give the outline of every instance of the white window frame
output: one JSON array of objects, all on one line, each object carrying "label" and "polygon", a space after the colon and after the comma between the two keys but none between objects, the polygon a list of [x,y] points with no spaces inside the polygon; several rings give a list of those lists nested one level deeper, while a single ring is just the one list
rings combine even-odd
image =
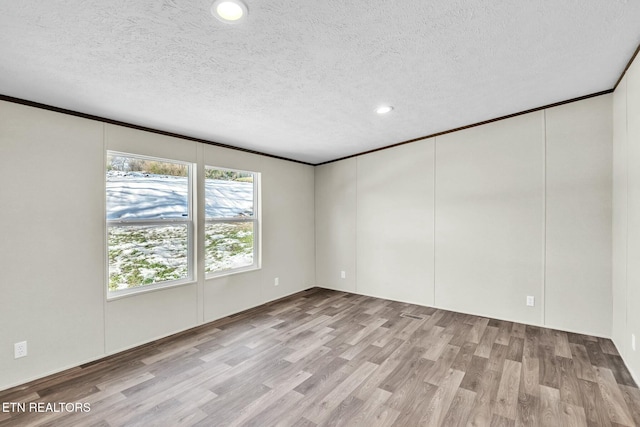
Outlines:
[{"label": "white window frame", "polygon": [[[251,265],[212,272],[205,272],[205,279],[209,279],[229,275],[261,269],[260,245],[261,241],[260,222],[261,217],[260,194],[260,174],[259,172],[222,167],[211,165],[204,165],[205,175],[204,179],[205,197],[205,207],[206,205],[206,170],[211,169],[241,173],[253,174],[253,213],[252,217],[223,217],[211,218],[206,216],[206,209],[204,215],[205,229],[207,224],[226,223],[253,223],[253,262]],[[205,230],[202,231],[205,247],[206,245],[206,239]],[[204,257],[205,261],[205,271],[206,269],[206,248]]]},{"label": "white window frame", "polygon": [[[191,283],[195,282],[194,249],[195,236],[194,227],[194,182],[196,169],[194,163],[177,160],[117,151],[107,150],[106,156],[118,156],[153,161],[178,164],[186,166],[188,171],[187,183],[188,187],[187,198],[187,217],[163,219],[134,219],[112,220],[106,219],[107,207],[105,201],[105,213],[106,225],[105,232],[106,260],[106,285],[107,299],[112,299],[127,295]],[[148,226],[159,227],[177,225],[187,225],[187,277],[180,279],[165,281],[113,291],[109,289],[109,242],[108,238],[110,228],[115,227],[124,228],[134,226]],[[106,168],[105,170],[105,187],[106,185]]]}]

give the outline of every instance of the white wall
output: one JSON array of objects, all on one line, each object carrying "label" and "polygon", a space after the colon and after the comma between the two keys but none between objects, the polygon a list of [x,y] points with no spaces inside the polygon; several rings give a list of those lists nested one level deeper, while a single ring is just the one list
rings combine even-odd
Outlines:
[{"label": "white wall", "polygon": [[627,204],[627,330],[627,343],[631,334],[636,336],[636,351],[632,350],[630,343],[625,356],[630,369],[636,378],[640,380],[640,261],[640,166],[640,114],[640,59],[636,58],[633,65],[627,72]]},{"label": "white wall", "polygon": [[[246,154],[233,150],[226,150],[211,146],[204,146],[205,164],[238,169],[245,169],[261,172],[262,197],[261,201],[262,219],[262,270],[207,280],[204,284],[204,321],[209,321],[315,286],[314,199],[314,174],[313,167],[292,162],[276,160],[263,156]],[[273,286],[275,277],[280,278],[278,287]]]},{"label": "white wall", "polygon": [[436,138],[436,306],[453,310],[536,324],[541,323],[542,304],[525,308],[526,295],[531,295],[541,302],[543,273],[544,187],[544,113],[540,111],[442,136]]},{"label": "white wall", "polygon": [[[357,259],[357,281],[348,290],[360,293],[504,319],[603,336],[611,336],[611,95],[605,95],[476,127],[330,164],[316,167],[316,216],[317,234],[332,238],[316,241],[317,285],[338,288],[337,271]],[[356,233],[337,232],[344,224],[336,213],[344,211],[349,230],[353,230],[354,211]],[[535,297],[536,305],[530,308],[525,305],[527,294]]]},{"label": "white wall", "polygon": [[[0,102],[0,196],[3,205],[0,211],[0,325],[0,390],[128,348],[312,287],[315,280],[314,212],[314,167],[103,123],[6,102]],[[262,269],[208,280],[204,278],[202,242],[198,243],[198,274],[193,283],[105,301],[105,149],[197,162],[201,170],[203,164],[262,172]],[[13,343],[28,340],[29,356],[19,359],[13,359]],[[202,204],[203,192],[198,190],[198,203]],[[274,286],[274,277],[279,277],[279,287]]]},{"label": "white wall", "polygon": [[545,325],[553,328],[572,331],[587,331],[595,335],[608,337],[611,333],[612,311],[611,274],[612,198],[612,148],[611,95],[606,95],[546,110],[546,228]]},{"label": "white wall", "polygon": [[434,216],[433,201],[434,175],[434,139],[429,139],[357,157],[357,235],[357,276],[357,292],[390,299],[426,305],[433,305]]},{"label": "white wall", "polygon": [[[58,370],[71,367],[104,354],[104,276],[98,273],[104,271],[104,181],[102,123],[0,101],[0,326],[0,389]],[[14,360],[13,343],[28,340],[28,357]]]},{"label": "white wall", "polygon": [[[613,120],[614,124],[614,141],[613,232],[613,339],[635,379],[640,379],[640,196],[640,122],[640,59],[636,58],[616,90],[614,96]],[[631,341],[632,334],[636,336],[636,350],[632,350]]]},{"label": "white wall", "polygon": [[629,343],[626,327],[627,321],[627,153],[627,77],[625,76],[614,93],[613,106],[613,157],[612,228],[612,297],[613,301],[612,308],[612,338],[621,353],[625,353]]},{"label": "white wall", "polygon": [[[356,292],[356,206],[357,162],[356,157],[342,161],[331,163],[315,168],[316,181],[315,194],[316,216],[315,220],[316,236],[316,282],[327,288],[352,292]],[[345,279],[341,275],[341,271],[345,271]]]}]

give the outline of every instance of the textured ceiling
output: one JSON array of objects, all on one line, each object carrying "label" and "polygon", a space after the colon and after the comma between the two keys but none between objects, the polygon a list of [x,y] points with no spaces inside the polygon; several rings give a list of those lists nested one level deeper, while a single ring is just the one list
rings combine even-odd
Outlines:
[{"label": "textured ceiling", "polygon": [[[56,1],[0,0],[0,94],[71,110],[312,163],[317,163],[612,88],[640,42],[640,0],[441,0],[353,1],[246,0],[250,12],[244,23],[230,26],[213,18],[209,11],[212,0],[158,0],[154,1],[76,0]],[[377,116],[373,109],[380,103],[391,103],[396,109],[386,116]]]}]

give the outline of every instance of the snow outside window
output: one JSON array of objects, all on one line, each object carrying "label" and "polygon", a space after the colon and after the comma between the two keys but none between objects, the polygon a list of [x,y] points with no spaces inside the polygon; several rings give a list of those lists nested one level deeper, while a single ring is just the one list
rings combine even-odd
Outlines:
[{"label": "snow outside window", "polygon": [[183,162],[112,152],[108,152],[106,170],[106,205],[108,260],[108,291],[110,296],[132,292],[143,287],[159,287],[191,281],[193,277],[192,256],[192,204],[191,165]]},{"label": "snow outside window", "polygon": [[224,274],[258,268],[258,245],[259,227],[257,210],[258,204],[258,186],[259,174],[254,172],[232,170],[205,166],[205,273],[209,276]]}]

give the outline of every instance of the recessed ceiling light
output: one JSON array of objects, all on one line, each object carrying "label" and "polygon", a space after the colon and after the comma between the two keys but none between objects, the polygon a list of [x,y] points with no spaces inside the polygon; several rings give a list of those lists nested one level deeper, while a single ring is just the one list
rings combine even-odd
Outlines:
[{"label": "recessed ceiling light", "polygon": [[382,115],[386,114],[392,111],[393,109],[393,107],[389,105],[384,105],[377,107],[375,111],[377,114]]},{"label": "recessed ceiling light", "polygon": [[216,0],[212,5],[211,12],[216,18],[225,23],[236,23],[242,20],[247,15],[248,11],[247,6],[240,0]]}]

